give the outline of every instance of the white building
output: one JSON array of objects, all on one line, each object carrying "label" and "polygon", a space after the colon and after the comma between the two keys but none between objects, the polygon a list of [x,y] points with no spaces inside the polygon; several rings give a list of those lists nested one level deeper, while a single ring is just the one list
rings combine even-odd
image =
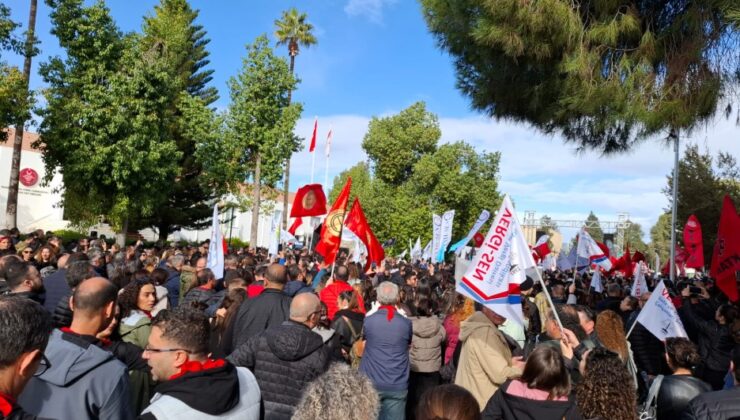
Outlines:
[{"label": "white building", "polygon": [[[49,185],[44,186],[42,181],[46,173],[41,152],[30,145],[38,139],[37,133],[24,132],[21,160],[20,185],[18,202],[17,225],[20,231],[24,233],[37,229],[51,231],[69,228],[69,222],[64,219],[64,210],[61,205],[61,196],[60,192],[63,187],[61,174],[56,173]],[[8,141],[0,144],[0,227],[6,227],[5,208],[7,201],[15,129],[8,128]],[[231,211],[221,215],[223,236],[228,240],[230,232],[232,237],[249,242],[251,231],[251,211],[234,213],[233,223],[227,222],[231,216]],[[269,246],[270,232],[273,214],[260,214],[259,223],[258,246],[265,247]],[[210,238],[210,228],[198,231],[183,230],[170,235],[168,239],[175,240],[201,241]],[[113,238],[114,233],[108,225],[100,224],[89,229]],[[148,240],[157,240],[158,234],[150,229],[146,229],[139,232]],[[264,206],[282,209],[282,199],[279,203]],[[291,193],[289,199],[289,211],[295,194]],[[302,235],[305,225],[298,229],[297,234]],[[229,201],[227,196],[224,200]]]}]

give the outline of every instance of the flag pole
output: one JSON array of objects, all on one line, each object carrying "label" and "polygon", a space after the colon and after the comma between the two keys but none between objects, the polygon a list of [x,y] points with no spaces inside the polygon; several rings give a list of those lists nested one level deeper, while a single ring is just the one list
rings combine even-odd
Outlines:
[{"label": "flag pole", "polygon": [[560,319],[551,297],[545,284],[541,274],[539,270],[535,266],[534,270],[537,274],[537,278],[541,285],[544,293],[546,297],[554,316],[557,323],[561,331],[563,330],[563,325]]},{"label": "flag pole", "polygon": [[311,165],[311,184],[315,183],[314,182],[315,163],[315,150],[314,152],[310,152],[312,156]]},{"label": "flag pole", "polygon": [[[579,255],[578,254],[578,250],[580,243],[581,234],[580,230],[577,239],[576,248],[574,265],[573,268],[573,277],[572,282],[575,283],[577,270],[578,265],[577,264]],[[581,231],[584,229],[582,226]]]},{"label": "flag pole", "polygon": [[634,329],[637,323],[637,320],[635,320],[626,335],[625,339],[628,339],[631,333]]}]

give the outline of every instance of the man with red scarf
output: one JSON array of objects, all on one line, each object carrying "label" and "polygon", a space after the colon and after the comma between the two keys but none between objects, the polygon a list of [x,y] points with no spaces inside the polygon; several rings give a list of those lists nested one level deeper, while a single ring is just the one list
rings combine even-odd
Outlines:
[{"label": "man with red scarf", "polygon": [[163,310],[152,321],[152,330],[143,355],[151,368],[153,378],[160,382],[150,404],[143,412],[139,419],[157,420],[174,419],[181,420],[211,418],[234,419],[259,419],[261,394],[254,375],[245,368],[238,368],[223,359],[209,359],[209,343],[210,327],[207,315],[183,306],[171,311]]},{"label": "man with red scarf", "polygon": [[24,297],[11,295],[0,297],[0,340],[3,344],[3,349],[0,353],[0,419],[19,420],[32,418],[29,414],[25,413],[17,403],[16,399],[31,378],[45,365],[44,354],[52,328],[51,318],[42,306]]},{"label": "man with red scarf", "polygon": [[397,306],[399,295],[399,289],[396,284],[387,281],[381,283],[377,289],[377,299],[380,306],[376,312],[366,317],[363,326],[366,343],[359,370],[369,378],[378,392],[381,405],[379,419],[404,419],[410,370],[409,352],[412,336],[412,322],[398,313]]}]

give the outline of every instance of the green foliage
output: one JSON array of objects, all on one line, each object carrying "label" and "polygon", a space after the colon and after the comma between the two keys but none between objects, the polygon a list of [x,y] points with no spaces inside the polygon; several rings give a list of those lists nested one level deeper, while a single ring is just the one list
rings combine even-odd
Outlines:
[{"label": "green foliage", "polygon": [[86,234],[78,231],[70,230],[58,230],[53,232],[53,234],[61,239],[63,244],[68,244],[72,242],[76,242],[83,238],[87,236]]},{"label": "green foliage", "polygon": [[[684,155],[679,162],[679,179],[677,211],[677,230],[681,231],[689,216],[695,214],[701,224],[705,258],[707,266],[711,258],[718,228],[721,209],[724,195],[729,194],[736,203],[740,200],[740,171],[733,156],[725,153],[720,153],[717,158],[717,164],[715,168],[715,159],[708,153],[700,153],[696,145],[691,145],[686,148]],[[672,205],[672,175],[668,175],[666,187],[662,190],[668,199],[670,205]],[[679,244],[683,235],[678,234]],[[670,229],[668,233],[670,239]]]},{"label": "green foliage", "polygon": [[169,188],[166,182],[178,172],[177,162],[181,155],[176,143],[168,134],[166,122],[171,121],[173,111],[166,106],[179,94],[174,87],[178,85],[167,72],[166,57],[160,49],[145,47],[135,35],[124,37],[114,23],[105,4],[101,1],[85,7],[81,0],[50,1],[53,33],[66,53],[66,58],[54,57],[42,65],[40,72],[48,87],[45,93],[47,105],[38,112],[44,118],[40,128],[48,182],[59,167],[64,181],[63,204],[72,222],[91,221],[103,214],[114,226],[121,227],[130,219],[149,216],[163,201]]},{"label": "green foliage", "polygon": [[661,262],[669,261],[668,260],[670,256],[671,240],[671,213],[666,212],[660,215],[655,225],[650,229],[650,234],[651,241],[648,248],[649,257],[653,257],[657,253]]},{"label": "green foliage", "polygon": [[374,117],[370,122],[368,131],[363,140],[362,146],[373,163],[376,176],[385,182],[396,186],[400,185],[410,177],[413,168],[423,155],[434,151],[441,134],[437,117],[426,110],[426,105],[422,102],[418,102],[396,115],[383,118]]},{"label": "green foliage", "polygon": [[553,221],[551,217],[547,215],[543,215],[540,220],[541,228],[542,230],[546,231],[548,235],[552,235],[553,232],[558,232],[559,228],[556,222]]},{"label": "green foliage", "polygon": [[[33,105],[33,96],[28,90],[27,84],[22,72],[17,67],[8,65],[0,59],[0,128],[23,123],[30,118],[30,110]],[[3,52],[8,50],[22,54],[24,50],[24,44],[14,33],[20,24],[10,19],[11,11],[4,3],[0,2],[0,58]],[[7,141],[7,131],[0,131],[0,142]]]},{"label": "green foliage", "polygon": [[547,132],[558,132],[581,148],[613,153],[630,149],[635,143],[667,129],[689,130],[714,115],[721,98],[726,101],[740,74],[740,31],[736,0],[638,2],[596,1],[583,3],[566,0],[420,0],[427,25],[436,38],[440,47],[452,55],[456,67],[458,88],[470,98],[473,107],[494,117],[527,122]]},{"label": "green foliage", "polygon": [[241,239],[234,237],[230,239],[226,238],[230,248],[234,249],[245,248],[249,248],[249,245],[250,246],[248,241],[242,241]]},{"label": "green foliage", "polygon": [[[312,32],[314,28],[313,25],[307,22],[307,14],[298,12],[296,8],[292,8],[283,12],[280,20],[275,20],[274,24],[276,27],[275,35],[278,40],[277,45],[287,45],[289,50],[289,54],[292,58],[298,55],[300,46],[308,47],[317,43],[316,39]],[[292,61],[291,63],[291,71],[292,69]]]},{"label": "green foliage", "polygon": [[[382,241],[395,237],[398,245],[390,253],[401,253],[410,238],[413,242],[420,236],[423,246],[431,237],[431,213],[440,213],[454,208],[456,212],[453,228],[453,239],[465,235],[483,209],[495,211],[500,204],[501,198],[497,191],[497,184],[500,153],[476,153],[473,147],[463,142],[442,145],[437,148],[439,129],[436,125],[436,116],[425,111],[424,103],[417,103],[400,114],[371,122],[363,146],[371,158],[370,163],[360,163],[341,173],[334,181],[329,197],[332,203],[344,185],[348,176],[352,177],[351,199],[359,198],[374,233]],[[386,149],[374,159],[368,149],[374,141],[368,141],[373,130],[378,130],[378,121],[382,121],[383,132],[392,133],[398,139],[413,139],[412,133],[428,137],[426,146],[417,148],[409,157],[412,161],[410,169],[395,167],[396,171],[406,171],[407,177],[396,184],[386,182],[387,176],[383,176],[380,168],[394,165],[382,165],[377,161],[409,152],[405,149],[416,147],[413,142],[389,141],[385,143]],[[375,132],[376,140],[383,141],[381,136]],[[438,133],[432,140],[432,132]]]},{"label": "green foliage", "polygon": [[630,221],[630,226],[625,230],[624,237],[624,243],[629,245],[631,252],[638,251],[645,253],[647,249],[647,244],[643,241],[644,233],[642,227],[640,224]]},{"label": "green foliage", "polygon": [[[602,229],[599,223],[598,217],[591,211],[585,221],[587,227],[586,230],[589,234],[595,241],[603,243],[604,239],[604,234]],[[593,227],[589,226],[593,225]]]}]

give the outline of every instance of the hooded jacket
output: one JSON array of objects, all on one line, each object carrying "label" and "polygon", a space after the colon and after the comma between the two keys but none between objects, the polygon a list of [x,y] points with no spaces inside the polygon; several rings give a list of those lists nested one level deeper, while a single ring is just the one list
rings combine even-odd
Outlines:
[{"label": "hooded jacket", "polygon": [[87,419],[125,420],[133,418],[134,414],[131,409],[128,376],[126,366],[111,353],[102,349],[83,337],[55,330],[51,334],[45,354],[50,363],[48,370],[38,377],[32,378],[19,398],[19,403],[27,412],[42,417],[82,420]]},{"label": "hooded jacket", "polygon": [[151,319],[143,311],[137,310],[133,310],[130,315],[123,319],[118,327],[121,338],[125,342],[133,344],[143,349],[146,345],[151,331]]},{"label": "hooded jacket", "polygon": [[139,418],[143,420],[172,420],[233,419],[258,420],[260,415],[260,390],[253,374],[245,368],[237,368],[228,363],[224,366],[197,372],[188,373],[178,378],[161,383],[156,389],[156,393],[147,407]]},{"label": "hooded jacket", "polygon": [[482,420],[581,420],[582,418],[578,411],[575,399],[572,394],[565,400],[530,399],[523,395],[515,395],[508,392],[512,381],[506,381],[498,390],[488,402],[483,410],[482,415]]},{"label": "hooded jacket", "polygon": [[411,317],[413,334],[410,351],[410,369],[414,372],[438,372],[442,364],[442,344],[445,342],[446,334],[444,327],[438,318],[434,316],[427,317]]},{"label": "hooded jacket", "polygon": [[320,335],[313,332],[306,326],[300,323],[289,320],[278,326],[270,328],[260,335],[251,339],[245,344],[236,349],[227,359],[235,365],[248,367],[254,373],[262,394],[264,414],[264,419],[290,419],[302,396],[303,391],[310,382],[326,371],[329,359],[327,350]]},{"label": "hooded jacket", "polygon": [[455,384],[461,386],[471,392],[478,402],[481,409],[485,407],[488,401],[503,383],[510,379],[521,375],[522,370],[511,365],[512,354],[505,338],[495,325],[481,312],[475,312],[471,317],[461,323],[459,340],[463,344],[455,378]]},{"label": "hooded jacket", "polygon": [[289,319],[290,305],[292,299],[280,290],[268,288],[257,296],[246,300],[241,304],[233,322],[229,326],[231,339],[231,343],[224,343],[223,348],[225,354],[229,354],[251,338],[260,334],[270,327],[281,325],[283,322]]}]

